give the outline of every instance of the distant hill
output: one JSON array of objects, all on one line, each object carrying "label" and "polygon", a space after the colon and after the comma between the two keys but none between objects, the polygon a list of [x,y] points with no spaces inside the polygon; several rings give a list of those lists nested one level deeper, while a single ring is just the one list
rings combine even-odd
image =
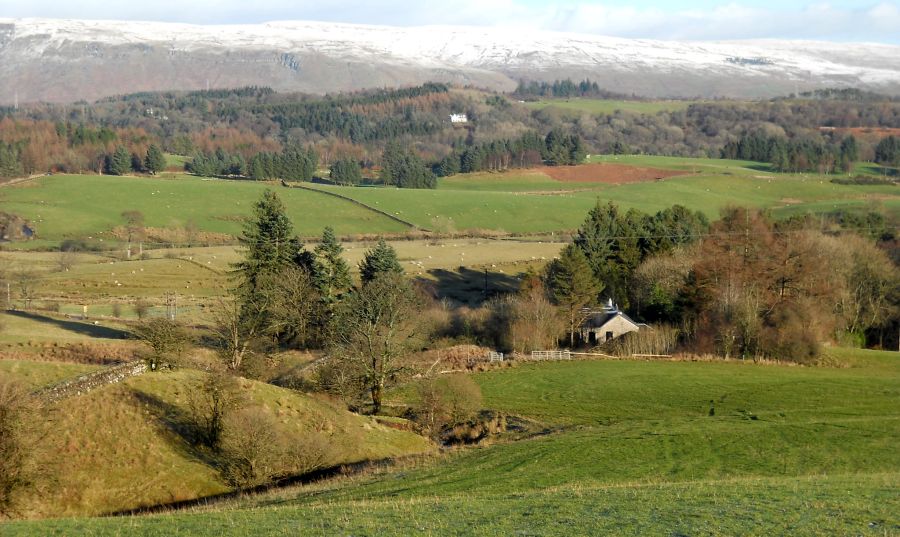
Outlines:
[{"label": "distant hill", "polygon": [[254,25],[208,26],[148,22],[0,19],[0,104],[38,101],[67,102],[141,91],[269,86],[277,90],[317,93],[418,84],[430,80],[512,91],[520,78],[543,80],[590,77],[606,90],[653,97],[718,96],[741,98],[768,97],[824,87],[849,87],[900,95],[900,46],[893,45],[771,40],[724,42],[688,42],[637,40],[586,35],[443,26],[403,28],[311,22],[276,22]]}]

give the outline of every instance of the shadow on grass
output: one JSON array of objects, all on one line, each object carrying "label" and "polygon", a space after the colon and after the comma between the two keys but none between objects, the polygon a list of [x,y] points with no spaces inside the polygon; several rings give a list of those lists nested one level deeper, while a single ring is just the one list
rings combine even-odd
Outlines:
[{"label": "shadow on grass", "polygon": [[129,332],[123,330],[92,324],[91,322],[72,320],[59,319],[31,312],[15,310],[6,311],[7,314],[37,322],[55,326],[72,332],[94,338],[115,339],[126,339],[130,336]]},{"label": "shadow on grass", "polygon": [[432,291],[433,296],[438,299],[450,299],[471,306],[478,306],[494,296],[515,292],[519,289],[520,281],[519,277],[503,273],[486,270],[475,270],[465,267],[460,267],[456,270],[432,269],[427,272],[432,278],[418,278],[421,284]]},{"label": "shadow on grass", "polygon": [[155,396],[139,390],[132,390],[132,394],[137,402],[152,415],[163,428],[172,433],[172,445],[187,458],[195,459],[213,468],[218,468],[220,463],[211,451],[199,446],[197,439],[201,437],[194,420],[189,414],[182,409]]},{"label": "shadow on grass", "polygon": [[765,163],[754,163],[745,166],[745,168],[756,171],[763,172],[773,172],[772,165]]}]

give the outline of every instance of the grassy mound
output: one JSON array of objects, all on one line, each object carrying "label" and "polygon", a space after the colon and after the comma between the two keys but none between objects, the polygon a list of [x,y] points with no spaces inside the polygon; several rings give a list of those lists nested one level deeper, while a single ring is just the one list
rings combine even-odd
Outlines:
[{"label": "grassy mound", "polygon": [[[189,411],[188,391],[193,388],[201,373],[191,370],[181,370],[174,372],[150,373],[79,396],[64,400],[51,410],[53,459],[59,462],[54,487],[33,501],[30,514],[44,516],[74,516],[93,515],[196,498],[226,492],[229,488],[203,452],[192,447],[178,431]],[[371,419],[349,413],[335,405],[267,384],[242,380],[241,389],[247,399],[261,406],[283,432],[293,434],[313,429],[327,437],[329,450],[326,464],[331,465],[419,453],[433,449],[426,440],[416,435],[381,426]],[[56,373],[57,364],[33,364],[33,370],[45,365]]]}]

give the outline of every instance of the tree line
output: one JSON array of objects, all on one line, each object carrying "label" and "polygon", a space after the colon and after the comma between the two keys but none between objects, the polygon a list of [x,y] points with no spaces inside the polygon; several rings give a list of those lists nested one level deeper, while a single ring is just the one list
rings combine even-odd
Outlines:
[{"label": "tree line", "polygon": [[[241,155],[247,167],[251,158],[259,153],[280,154],[288,144],[314,148],[326,168],[339,158],[352,157],[367,166],[377,161],[391,140],[412,148],[439,175],[458,168],[496,169],[536,160],[536,154],[520,152],[516,144],[525,132],[563,132],[567,136],[577,136],[585,153],[628,153],[713,157],[732,152],[742,138],[756,135],[785,140],[785,151],[776,153],[787,169],[841,168],[841,129],[853,127],[900,127],[900,103],[890,100],[856,99],[850,94],[837,94],[832,98],[782,99],[754,102],[694,102],[684,109],[645,114],[622,111],[600,114],[576,114],[551,107],[537,111],[514,105],[506,96],[484,92],[456,91],[442,85],[425,85],[414,88],[360,92],[322,97],[280,93],[258,89],[146,93],[107,99],[80,108],[46,104],[27,107],[0,121],[0,139],[8,144],[25,143],[16,157],[24,174],[55,170],[69,172],[100,171],[116,145],[124,145],[131,152],[143,156],[151,142],[168,152],[186,156],[223,152]],[[860,160],[874,162],[878,136],[865,134],[855,136]],[[463,112],[471,119],[463,135],[447,121],[448,113]],[[263,175],[265,166],[255,167]]]},{"label": "tree line", "polygon": [[534,167],[543,163],[551,165],[573,165],[582,163],[586,155],[586,150],[580,136],[567,133],[561,129],[554,129],[543,138],[535,132],[528,132],[516,139],[498,140],[482,143],[477,143],[454,148],[453,152],[433,165],[434,174],[442,177],[462,173],[469,173],[479,171],[501,171],[506,169]]},{"label": "tree line", "polygon": [[778,136],[766,136],[760,133],[751,133],[743,136],[735,141],[728,142],[722,150],[720,158],[746,160],[770,163],[775,171],[796,173],[803,172],[831,173],[838,170],[848,173],[852,170],[853,163],[859,160],[859,148],[856,138],[851,135],[844,137],[839,144],[831,144],[808,138],[788,139]]},{"label": "tree line", "polygon": [[310,180],[315,174],[318,164],[318,156],[312,148],[304,148],[296,146],[287,146],[279,153],[262,152],[254,154],[248,161],[241,153],[230,153],[220,148],[208,153],[204,152],[195,154],[193,158],[185,164],[185,170],[196,175],[211,177],[243,177],[255,180],[283,179],[288,180]]},{"label": "tree line", "polygon": [[587,97],[606,99],[627,97],[625,95],[601,89],[597,82],[586,79],[579,82],[574,82],[569,78],[558,80],[551,82],[520,79],[513,95],[517,97],[556,97],[560,98]]}]

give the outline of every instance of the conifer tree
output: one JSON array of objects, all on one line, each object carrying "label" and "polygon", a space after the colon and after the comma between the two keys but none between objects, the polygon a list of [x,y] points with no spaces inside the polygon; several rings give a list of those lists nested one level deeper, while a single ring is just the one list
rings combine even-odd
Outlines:
[{"label": "conifer tree", "polygon": [[151,144],[146,154],[144,161],[144,167],[152,174],[156,174],[164,170],[166,165],[165,157],[159,147],[154,144]]},{"label": "conifer tree", "polygon": [[603,287],[595,278],[587,259],[581,249],[569,244],[561,253],[559,258],[550,263],[547,268],[545,278],[554,302],[563,309],[569,330],[571,348],[575,346],[575,331],[583,323],[587,316],[584,312],[585,308],[595,303]]},{"label": "conifer tree", "polygon": [[360,273],[363,284],[366,284],[374,280],[378,275],[390,273],[403,274],[403,269],[399,263],[395,250],[382,239],[379,239],[379,241],[373,249],[367,251],[363,260],[359,265]]},{"label": "conifer tree", "polygon": [[286,214],[284,205],[275,192],[267,189],[255,206],[253,220],[247,222],[240,240],[246,249],[244,260],[234,265],[240,274],[239,290],[245,299],[252,298],[259,292],[259,285],[268,277],[277,274],[280,270],[293,265],[301,248],[298,240],[293,236],[292,224]]},{"label": "conifer tree", "polygon": [[362,183],[362,173],[358,162],[351,158],[340,158],[330,165],[330,179],[336,183],[346,185],[356,185]]},{"label": "conifer tree", "polygon": [[119,144],[108,160],[108,172],[115,175],[123,175],[131,171],[132,171],[132,159],[131,155],[125,147]]},{"label": "conifer tree", "polygon": [[333,229],[329,226],[324,229],[320,244],[316,247],[315,252],[317,258],[316,277],[319,290],[326,304],[333,303],[342,294],[351,287],[351,279],[348,265],[342,256],[343,249],[336,237]]},{"label": "conifer tree", "polygon": [[642,233],[639,214],[635,212],[621,214],[617,206],[611,202],[604,205],[598,203],[590,212],[579,230],[574,242],[575,246],[581,249],[593,271],[596,279],[608,288],[612,297],[620,304],[627,304],[627,285],[629,276],[640,261],[640,250],[638,246],[638,238]]}]

